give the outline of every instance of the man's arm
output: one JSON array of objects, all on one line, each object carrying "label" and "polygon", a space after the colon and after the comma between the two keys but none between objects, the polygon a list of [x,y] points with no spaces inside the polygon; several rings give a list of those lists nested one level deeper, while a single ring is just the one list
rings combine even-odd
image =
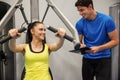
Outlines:
[{"label": "man's arm", "polygon": [[83,42],[83,35],[81,35],[83,34],[79,35],[80,44],[80,48],[86,47],[86,46]]},{"label": "man's arm", "polygon": [[119,40],[118,31],[116,30],[113,31],[108,33],[108,35],[110,39],[111,40],[107,43],[99,46],[95,46],[91,47],[91,51],[89,52],[95,53],[99,51],[104,50],[110,48],[111,48],[118,45],[119,44]]},{"label": "man's arm", "polygon": [[111,48],[118,45],[119,41],[118,31],[116,30],[113,31],[108,33],[110,40],[109,42],[105,44],[100,46],[100,50],[102,50],[106,49]]}]

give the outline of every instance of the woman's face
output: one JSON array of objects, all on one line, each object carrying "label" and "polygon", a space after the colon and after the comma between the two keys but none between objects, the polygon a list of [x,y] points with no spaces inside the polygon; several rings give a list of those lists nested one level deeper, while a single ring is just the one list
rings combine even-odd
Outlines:
[{"label": "woman's face", "polygon": [[34,38],[40,40],[44,40],[45,39],[46,31],[45,26],[43,24],[37,23],[36,26],[35,26],[31,29],[31,33],[33,37]]}]

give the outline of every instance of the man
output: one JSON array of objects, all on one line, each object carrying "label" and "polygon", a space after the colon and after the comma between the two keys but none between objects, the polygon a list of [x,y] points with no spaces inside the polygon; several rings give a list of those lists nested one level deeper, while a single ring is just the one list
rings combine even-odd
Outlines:
[{"label": "man", "polygon": [[93,1],[91,0],[79,0],[75,3],[75,7],[76,6],[78,11],[82,17],[76,24],[76,28],[78,32],[80,41],[80,47],[88,47],[91,49],[86,51],[85,50],[85,54],[83,54],[82,73],[83,80],[94,80],[94,76],[96,79],[97,80],[111,80],[111,48],[119,44],[118,32],[117,32],[115,24],[111,17],[101,13],[94,10]]}]

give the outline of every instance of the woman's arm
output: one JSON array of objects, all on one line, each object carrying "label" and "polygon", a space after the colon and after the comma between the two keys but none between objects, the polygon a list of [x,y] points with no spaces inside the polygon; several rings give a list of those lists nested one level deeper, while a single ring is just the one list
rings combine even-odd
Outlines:
[{"label": "woman's arm", "polygon": [[55,51],[61,48],[64,42],[64,38],[62,37],[64,37],[66,32],[63,28],[59,28],[57,32],[54,34],[59,37],[59,40],[55,43],[48,43],[49,50],[51,51]]},{"label": "woman's arm", "polygon": [[10,31],[9,29],[9,34],[12,38],[13,39],[9,40],[9,47],[11,51],[16,52],[23,52],[25,47],[25,44],[22,44],[16,45],[16,38],[20,37],[20,35],[22,34],[18,33],[18,29],[11,29]]},{"label": "woman's arm", "polygon": [[9,47],[11,51],[16,52],[24,52],[24,51],[26,44],[22,44],[16,45],[16,40],[15,39],[11,39],[9,42]]}]

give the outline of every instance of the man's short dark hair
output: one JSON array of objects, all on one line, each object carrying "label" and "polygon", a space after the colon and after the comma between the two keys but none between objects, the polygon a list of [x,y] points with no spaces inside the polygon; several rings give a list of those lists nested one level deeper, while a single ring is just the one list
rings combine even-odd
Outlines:
[{"label": "man's short dark hair", "polygon": [[90,3],[91,4],[92,4],[93,7],[93,1],[91,0],[77,0],[77,2],[75,4],[76,8],[78,6],[83,6],[88,7]]}]

